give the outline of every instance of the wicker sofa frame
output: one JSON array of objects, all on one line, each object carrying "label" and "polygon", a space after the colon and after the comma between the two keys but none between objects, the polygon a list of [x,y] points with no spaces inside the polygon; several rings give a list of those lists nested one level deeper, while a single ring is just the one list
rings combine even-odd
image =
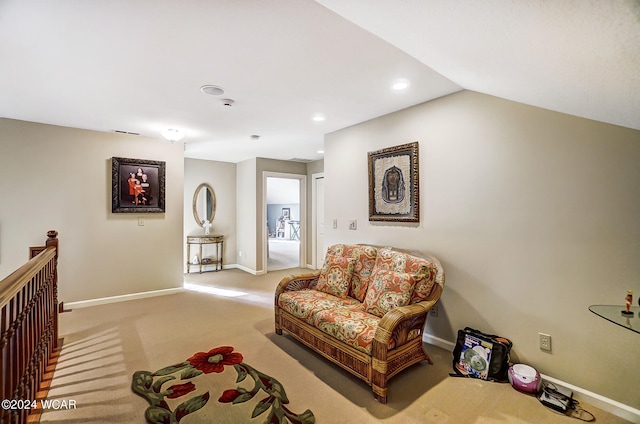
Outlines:
[{"label": "wicker sofa frame", "polygon": [[[372,387],[374,397],[381,403],[387,403],[388,382],[394,376],[405,369],[424,360],[434,364],[423,348],[422,335],[429,312],[438,301],[444,288],[444,270],[439,260],[432,255],[401,249],[392,250],[405,253],[426,259],[432,263],[435,271],[435,281],[428,298],[420,302],[392,309],[382,317],[377,327],[372,345],[371,356],[354,348],[310,325],[279,307],[278,300],[281,293],[288,291],[313,290],[320,274],[320,270],[309,273],[293,275],[283,278],[275,290],[275,333],[281,335],[284,330],[294,338],[332,362],[366,382]],[[408,340],[408,336],[412,330],[420,335]],[[389,342],[395,339],[395,347],[389,350]]]}]

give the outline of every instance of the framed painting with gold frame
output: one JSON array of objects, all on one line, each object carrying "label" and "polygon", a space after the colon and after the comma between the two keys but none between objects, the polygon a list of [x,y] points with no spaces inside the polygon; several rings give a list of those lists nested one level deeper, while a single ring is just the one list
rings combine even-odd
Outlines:
[{"label": "framed painting with gold frame", "polygon": [[418,142],[413,142],[368,153],[369,197],[369,221],[415,222],[419,222],[419,150]]}]

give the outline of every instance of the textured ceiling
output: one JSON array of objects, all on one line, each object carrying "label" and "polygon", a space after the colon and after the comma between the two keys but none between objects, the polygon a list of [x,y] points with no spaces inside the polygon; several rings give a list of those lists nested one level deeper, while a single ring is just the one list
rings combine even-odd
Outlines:
[{"label": "textured ceiling", "polygon": [[[418,0],[209,0],[96,0],[88,2],[73,0],[40,1],[0,0],[0,117],[110,132],[118,130],[159,138],[162,130],[176,127],[185,133],[185,157],[236,162],[253,157],[312,160],[321,159],[324,134],[463,89],[470,90],[640,130],[640,2],[629,0],[579,0],[545,1],[521,0],[450,1]],[[217,84],[226,90],[223,96],[206,96],[198,90],[204,84]],[[400,77],[410,81],[409,89],[395,93],[389,86]],[[318,112],[327,118],[322,123],[310,120]],[[236,100],[232,107],[222,106],[221,98]],[[260,135],[258,142],[249,136]]]}]

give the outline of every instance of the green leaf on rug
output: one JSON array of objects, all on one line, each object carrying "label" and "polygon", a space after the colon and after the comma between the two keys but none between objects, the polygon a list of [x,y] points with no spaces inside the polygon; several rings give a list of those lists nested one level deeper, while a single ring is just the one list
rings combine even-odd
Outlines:
[{"label": "green leaf on rug", "polygon": [[203,374],[203,372],[195,368],[191,367],[190,367],[186,369],[185,369],[181,375],[181,379],[185,380],[193,378],[201,374]]},{"label": "green leaf on rug", "polygon": [[156,423],[160,424],[160,423],[164,424],[170,422],[171,414],[168,410],[155,406],[150,406],[145,412],[145,418],[148,423]]},{"label": "green leaf on rug", "polygon": [[178,422],[185,416],[202,408],[208,401],[210,396],[208,391],[202,395],[197,396],[186,401],[178,406],[175,411],[174,414]]}]

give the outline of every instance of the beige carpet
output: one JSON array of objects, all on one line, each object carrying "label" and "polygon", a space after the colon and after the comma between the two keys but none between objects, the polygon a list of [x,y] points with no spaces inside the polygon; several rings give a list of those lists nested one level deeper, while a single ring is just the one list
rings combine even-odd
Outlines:
[{"label": "beige carpet", "polygon": [[[535,397],[519,393],[508,385],[451,377],[451,352],[434,346],[424,345],[436,364],[419,364],[393,378],[389,386],[389,404],[376,403],[367,385],[304,347],[288,336],[276,336],[273,326],[273,291],[281,276],[300,270],[280,271],[257,277],[237,270],[227,270],[216,273],[186,275],[188,283],[208,285],[226,290],[215,294],[191,292],[79,309],[61,315],[60,328],[64,343],[48,399],[75,401],[76,409],[44,411],[42,423],[144,423],[144,412],[149,404],[130,390],[133,372],[140,370],[153,371],[184,360],[197,352],[224,345],[233,346],[251,366],[277,379],[284,385],[290,401],[289,408],[299,413],[310,408],[318,423],[517,423],[562,423],[581,422],[545,409]],[[182,419],[181,423],[239,423],[238,418],[225,413],[237,407],[216,402],[220,394],[211,394],[210,405]],[[626,421],[590,406],[582,405],[596,416],[597,423],[622,423]],[[263,423],[264,415],[254,419],[246,418],[247,423]]]}]

